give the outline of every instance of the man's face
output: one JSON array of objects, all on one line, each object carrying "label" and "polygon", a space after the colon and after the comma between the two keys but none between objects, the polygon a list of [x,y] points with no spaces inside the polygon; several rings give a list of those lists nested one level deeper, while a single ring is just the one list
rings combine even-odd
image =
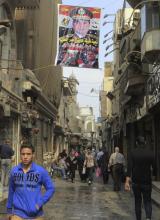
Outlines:
[{"label": "man's face", "polygon": [[87,54],[87,60],[90,61],[94,61],[96,57],[95,58],[95,53],[92,51],[88,51]]},{"label": "man's face", "polygon": [[33,155],[32,149],[28,148],[23,148],[20,153],[21,160],[24,165],[28,165],[32,163],[33,158],[34,154]]},{"label": "man's face", "polygon": [[90,21],[88,20],[74,20],[73,23],[73,28],[75,33],[83,37],[85,37],[89,29],[90,25]]}]

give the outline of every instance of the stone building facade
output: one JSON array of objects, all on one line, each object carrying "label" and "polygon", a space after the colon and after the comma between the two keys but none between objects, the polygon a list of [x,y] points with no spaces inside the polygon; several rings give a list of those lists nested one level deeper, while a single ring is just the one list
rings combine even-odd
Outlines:
[{"label": "stone building facade", "polygon": [[19,160],[19,148],[21,143],[27,139],[35,146],[37,162],[42,163],[44,158],[44,155],[52,153],[54,149],[53,139],[54,133],[54,127],[60,101],[61,93],[61,87],[62,71],[60,67],[54,67],[54,61],[56,54],[56,42],[57,38],[56,34],[57,14],[57,5],[61,1],[51,1],[27,0],[19,1],[5,0],[0,2],[0,28],[1,58],[0,81],[1,87],[0,94],[1,98],[0,101],[1,111],[0,115],[1,125],[1,132],[0,139],[1,143],[5,138],[10,138],[16,155],[16,164]]}]

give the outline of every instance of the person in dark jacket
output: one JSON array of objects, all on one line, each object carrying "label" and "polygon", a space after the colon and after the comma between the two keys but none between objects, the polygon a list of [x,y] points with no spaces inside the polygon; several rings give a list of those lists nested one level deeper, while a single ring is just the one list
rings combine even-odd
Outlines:
[{"label": "person in dark jacket", "polygon": [[68,168],[68,172],[71,174],[69,175],[72,182],[74,182],[75,176],[75,172],[77,168],[77,159],[75,155],[75,151],[76,150],[72,149],[69,155],[66,159],[66,163]]},{"label": "person in dark jacket", "polygon": [[141,220],[141,215],[142,199],[143,197],[143,201],[147,220],[150,220],[152,215],[151,193],[152,189],[152,169],[153,171],[153,175],[156,175],[156,168],[154,154],[153,152],[145,147],[145,140],[143,136],[139,136],[136,142],[137,148],[131,151],[129,157],[127,169],[127,173],[126,177],[125,188],[128,191],[132,190],[131,189],[130,184],[132,180],[132,187],[135,199],[135,208],[136,218],[137,220]]},{"label": "person in dark jacket", "polygon": [[85,159],[85,154],[81,149],[77,158],[77,162],[79,174],[81,181],[84,182],[86,181],[86,174],[83,173],[83,167]]},{"label": "person in dark jacket", "polygon": [[[34,149],[32,145],[22,145],[20,149],[20,156],[22,162],[16,166],[12,168],[10,176],[9,185],[9,191],[7,205],[7,211],[9,215],[9,219],[12,220],[35,219],[33,220],[43,220],[43,211],[42,207],[53,195],[55,191],[54,185],[47,171],[42,167],[38,165],[33,162],[34,153]],[[46,191],[42,194],[41,190],[43,185]]]},{"label": "person in dark jacket", "polygon": [[102,150],[103,151],[103,155],[100,157],[99,162],[100,167],[103,179],[103,183],[106,184],[108,183],[108,176],[109,178],[108,172],[108,168],[109,156],[107,151],[104,147]]},{"label": "person in dark jacket", "polygon": [[11,169],[12,159],[12,158],[14,154],[14,152],[11,146],[10,145],[10,140],[8,139],[7,138],[4,142],[4,144],[0,145],[0,149],[1,165],[1,181],[2,187],[7,187],[8,185],[9,174]]}]

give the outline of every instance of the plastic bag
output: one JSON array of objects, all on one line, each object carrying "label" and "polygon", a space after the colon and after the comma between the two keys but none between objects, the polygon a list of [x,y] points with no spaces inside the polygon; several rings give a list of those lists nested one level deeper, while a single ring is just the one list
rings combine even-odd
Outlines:
[{"label": "plastic bag", "polygon": [[86,167],[83,167],[82,174],[86,174]]},{"label": "plastic bag", "polygon": [[101,175],[101,169],[98,167],[96,170],[96,177],[100,177]]}]

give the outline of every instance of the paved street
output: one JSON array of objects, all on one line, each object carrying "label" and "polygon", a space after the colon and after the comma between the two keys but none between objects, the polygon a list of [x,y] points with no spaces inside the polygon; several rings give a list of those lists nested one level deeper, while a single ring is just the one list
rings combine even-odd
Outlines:
[{"label": "paved street", "polygon": [[[87,183],[81,183],[78,178],[76,180],[74,184],[69,181],[64,181],[56,178],[55,185],[56,183],[56,192],[53,199],[45,206],[45,210],[46,216],[45,220],[103,220],[101,219],[108,220],[135,220],[134,211],[133,197],[131,193],[124,192],[124,191],[117,193],[112,191],[112,187],[111,183],[105,186],[100,182],[102,181],[97,182],[90,186],[87,185]],[[160,220],[160,211],[157,207],[153,206],[153,220]],[[5,202],[1,203],[0,212],[3,213],[5,209]],[[0,213],[0,220],[5,220],[6,215]]]},{"label": "paved street", "polygon": [[[85,183],[82,183],[77,179],[75,183],[66,182],[56,179],[55,183],[56,185],[56,192],[54,197],[51,202],[47,204],[45,208],[46,214],[46,220],[77,220],[81,219],[90,220],[99,220],[103,219],[108,220],[135,220],[133,198],[131,194],[123,191],[119,193],[113,192],[111,184],[104,186],[100,183],[95,183],[91,186],[89,186]],[[153,220],[160,220],[160,211],[157,207],[153,207]]]}]

